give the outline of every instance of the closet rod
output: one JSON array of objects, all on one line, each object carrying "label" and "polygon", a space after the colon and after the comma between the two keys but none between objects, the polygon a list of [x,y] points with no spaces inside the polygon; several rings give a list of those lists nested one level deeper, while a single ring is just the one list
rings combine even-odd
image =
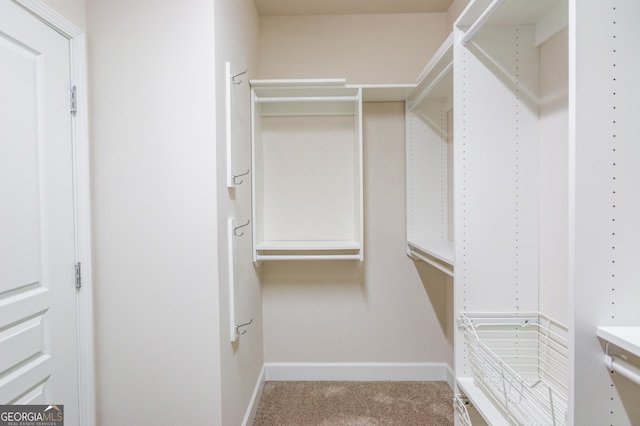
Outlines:
[{"label": "closet rod", "polygon": [[449,269],[430,258],[422,255],[412,250],[410,252],[411,257],[414,257],[430,265],[448,275],[452,277],[454,276],[454,274],[453,270]]},{"label": "closet rod", "polygon": [[462,43],[465,44],[469,42],[473,38],[477,32],[486,22],[493,14],[503,4],[505,0],[493,0],[492,2],[476,20],[467,30],[462,37]]},{"label": "closet rod", "polygon": [[360,260],[360,254],[348,255],[263,255],[257,254],[257,261],[270,260]]},{"label": "closet rod", "polygon": [[255,103],[271,103],[294,102],[320,102],[324,101],[331,102],[354,102],[359,100],[359,96],[355,95],[356,96],[323,96],[311,97],[313,96],[305,97],[263,97],[255,96]]},{"label": "closet rod", "polygon": [[424,99],[444,78],[453,68],[453,62],[449,62],[446,66],[434,79],[420,94],[411,104],[411,109],[415,108],[415,106],[421,103]]},{"label": "closet rod", "polygon": [[640,369],[618,356],[605,355],[605,365],[611,370],[619,374],[628,379],[636,384],[640,385]]}]

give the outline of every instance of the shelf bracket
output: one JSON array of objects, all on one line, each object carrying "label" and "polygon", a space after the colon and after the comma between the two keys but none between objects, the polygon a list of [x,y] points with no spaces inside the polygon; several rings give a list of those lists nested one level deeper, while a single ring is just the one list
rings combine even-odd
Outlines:
[{"label": "shelf bracket", "polygon": [[605,353],[604,362],[607,368],[612,371],[619,374],[636,384],[640,386],[640,368],[628,362],[626,355],[614,355],[610,354],[609,349],[611,342],[607,341],[605,345]]}]

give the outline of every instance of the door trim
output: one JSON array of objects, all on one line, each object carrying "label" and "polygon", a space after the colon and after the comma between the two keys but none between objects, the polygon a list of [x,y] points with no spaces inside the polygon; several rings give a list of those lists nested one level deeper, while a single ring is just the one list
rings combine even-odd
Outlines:
[{"label": "door trim", "polygon": [[69,40],[71,64],[71,86],[77,87],[77,111],[72,117],[72,131],[74,190],[74,198],[76,261],[82,263],[82,288],[76,294],[79,376],[79,419],[81,425],[94,426],[96,422],[95,391],[95,369],[94,346],[92,265],[91,246],[89,152],[88,137],[88,114],[85,33],[39,0],[12,0]]}]

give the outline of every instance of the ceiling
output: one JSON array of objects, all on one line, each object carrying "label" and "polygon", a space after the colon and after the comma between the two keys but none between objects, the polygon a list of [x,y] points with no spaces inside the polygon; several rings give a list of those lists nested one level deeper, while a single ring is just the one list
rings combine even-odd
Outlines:
[{"label": "ceiling", "polygon": [[427,13],[446,12],[453,0],[254,0],[259,16],[298,15],[325,15],[348,14],[370,14],[393,13]]}]

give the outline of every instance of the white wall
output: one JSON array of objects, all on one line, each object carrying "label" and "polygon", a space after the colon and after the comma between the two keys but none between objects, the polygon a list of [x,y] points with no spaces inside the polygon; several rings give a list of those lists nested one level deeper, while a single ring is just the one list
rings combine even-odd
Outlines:
[{"label": "white wall", "polygon": [[[266,262],[262,264],[265,360],[269,362],[342,362],[379,361],[383,362],[446,361],[450,345],[446,337],[447,296],[444,276],[421,263],[415,263],[405,255],[404,111],[402,103],[364,104],[365,236],[365,260],[362,265],[355,262]],[[348,83],[390,83],[415,82],[418,74],[446,36],[446,14],[392,15],[305,16],[301,17],[264,17],[260,19],[260,78],[347,78]]]},{"label": "white wall", "polygon": [[95,295],[98,425],[147,424],[221,424],[220,333],[219,329],[215,99],[214,74],[214,3],[208,0],[168,1],[87,0],[87,10],[90,86]]},{"label": "white wall", "polygon": [[228,281],[227,238],[226,230],[228,217],[238,218],[238,225],[251,218],[251,175],[241,177],[243,183],[230,190],[226,189],[226,147],[224,143],[226,134],[225,85],[225,61],[231,61],[232,73],[239,73],[248,68],[247,73],[237,78],[243,83],[233,86],[232,119],[233,161],[232,170],[234,174],[244,173],[251,166],[250,137],[250,95],[249,80],[257,75],[258,17],[253,0],[217,0],[215,4],[216,50],[216,90],[219,102],[216,113],[217,127],[219,211],[218,209],[220,277],[220,308],[222,371],[222,416],[224,425],[241,425],[244,416],[264,362],[263,353],[262,313],[261,287],[252,260],[250,226],[243,228],[243,237],[235,237],[236,249],[235,271],[236,283],[235,324],[245,323],[252,319],[253,323],[244,329],[245,333],[233,345],[230,340],[229,291]]},{"label": "white wall", "polygon": [[76,26],[86,31],[87,27],[86,22],[86,0],[42,0],[42,2],[60,14]]}]

